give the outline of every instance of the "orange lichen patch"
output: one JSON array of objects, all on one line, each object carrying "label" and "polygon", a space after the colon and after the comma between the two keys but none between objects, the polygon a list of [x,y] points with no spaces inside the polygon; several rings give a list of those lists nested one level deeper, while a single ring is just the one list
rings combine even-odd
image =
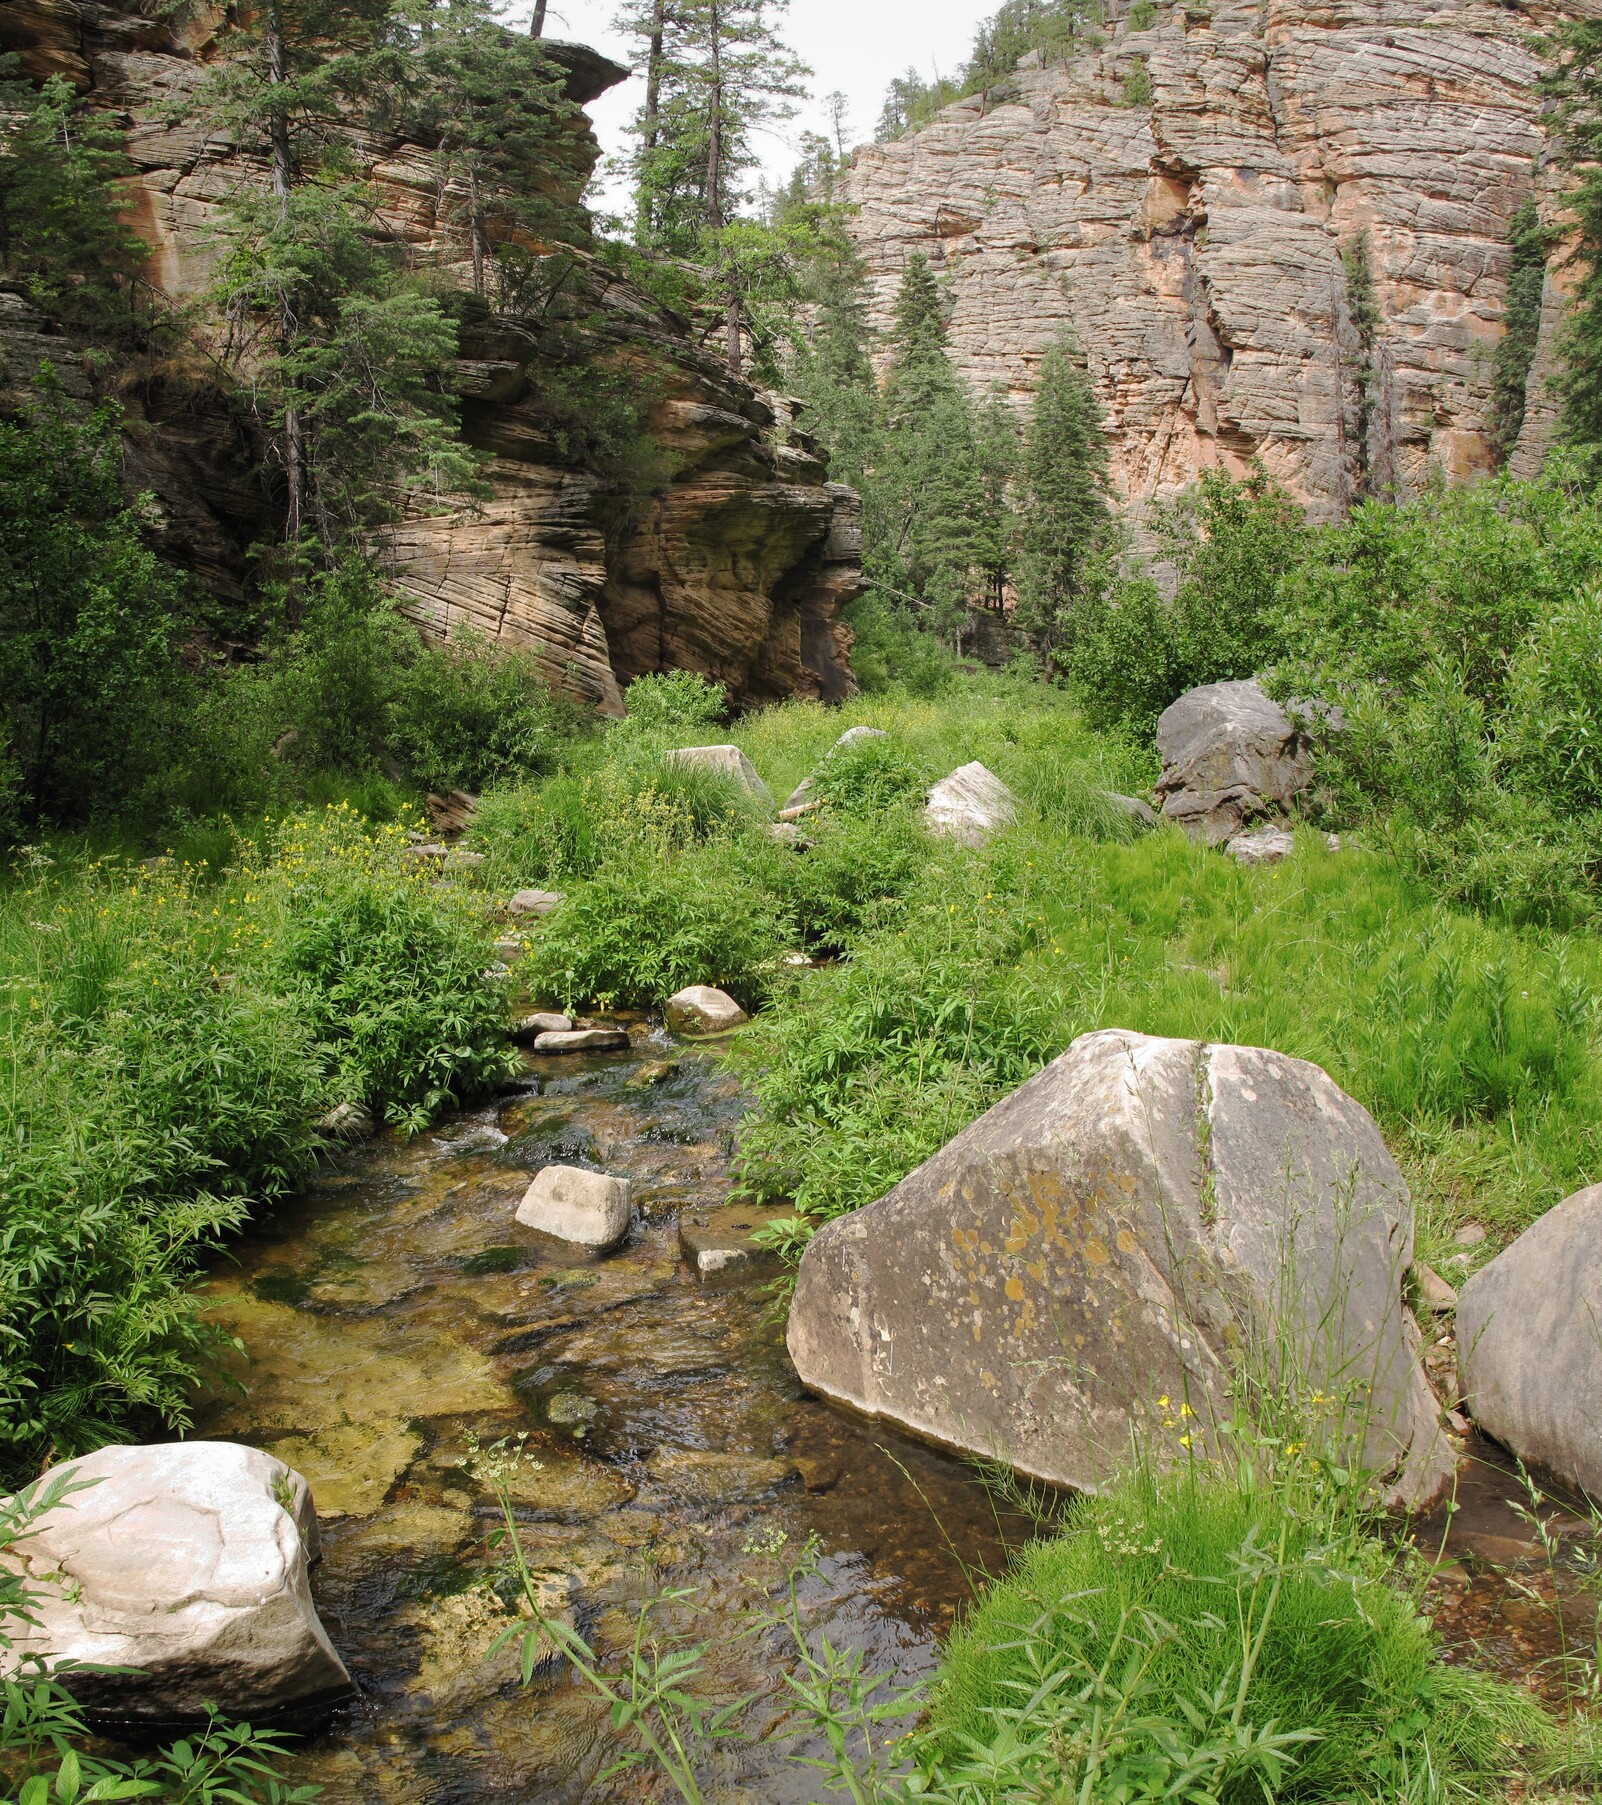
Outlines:
[{"label": "orange lichen patch", "polygon": [[1119,1251],[1127,1255],[1133,1255],[1137,1250],[1137,1244],[1134,1234],[1126,1228],[1118,1231],[1116,1242]]},{"label": "orange lichen patch", "polygon": [[1100,1236],[1093,1232],[1085,1238],[1083,1251],[1086,1259],[1091,1265],[1104,1266],[1110,1262],[1111,1252]]},{"label": "orange lichen patch", "polygon": [[1023,1282],[1016,1276],[1007,1279],[1004,1289],[1008,1299],[1015,1302],[1022,1302],[1024,1295]]}]

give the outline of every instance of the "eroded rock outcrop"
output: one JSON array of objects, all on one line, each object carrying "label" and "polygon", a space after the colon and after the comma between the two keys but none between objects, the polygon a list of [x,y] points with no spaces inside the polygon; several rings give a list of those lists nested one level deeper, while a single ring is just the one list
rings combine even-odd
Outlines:
[{"label": "eroded rock outcrop", "polygon": [[1187,692],[1161,713],[1156,740],[1163,766],[1155,790],[1164,818],[1181,826],[1192,839],[1213,847],[1231,842],[1247,825],[1287,813],[1313,780],[1313,763],[1309,742],[1284,709],[1251,680],[1208,684]]},{"label": "eroded rock outcrop", "polygon": [[[1322,519],[1339,514],[1362,492],[1413,494],[1433,470],[1459,481],[1491,469],[1492,352],[1503,331],[1511,216],[1532,195],[1553,213],[1531,35],[1560,15],[1547,5],[1504,7],[1482,0],[1223,0],[1161,7],[1144,31],[1116,18],[1100,45],[1052,67],[1026,66],[1001,87],[950,106],[920,132],[858,152],[846,193],[858,210],[848,226],[872,273],[875,325],[887,327],[901,270],[911,252],[925,252],[951,283],[953,357],[978,391],[1031,392],[1044,351],[1065,325],[1075,333],[1110,421],[1115,484],[1133,504],[1180,487],[1209,465],[1238,469],[1254,454]],[[1553,424],[1545,384],[1560,296],[1554,274],[1515,470],[1532,462]],[[1341,260],[1366,235],[1380,325],[1366,341]],[[1150,83],[1151,103],[1127,104],[1125,84],[1142,66]]]},{"label": "eroded rock outcrop", "polygon": [[1087,1035],[874,1204],[820,1228],[801,1261],[787,1341],[802,1382],[825,1396],[929,1438],[1059,1484],[1093,1490],[1127,1459],[1133,1435],[1177,1457],[1176,1428],[1204,1444],[1252,1390],[1241,1379],[1273,1372],[1292,1392],[1344,1400],[1324,1426],[1409,1503],[1431,1498],[1452,1469],[1400,1286],[1414,1253],[1408,1188],[1368,1114],[1315,1066],[1266,1049],[1171,1040],[1112,1029]]},{"label": "eroded rock outcrop", "polygon": [[[861,518],[854,493],[833,483],[791,400],[761,394],[705,347],[689,323],[581,248],[575,259],[599,346],[634,371],[653,399],[648,426],[667,457],[671,476],[648,495],[626,499],[563,453],[540,410],[531,373],[541,326],[512,312],[464,323],[457,376],[465,439],[487,456],[483,504],[444,515],[419,507],[381,545],[410,614],[439,635],[471,627],[495,642],[533,648],[553,685],[610,713],[619,711],[621,686],[645,671],[690,667],[727,686],[736,705],[800,694],[834,701],[850,693],[849,634],[836,615],[860,587]],[[63,75],[128,126],[130,218],[152,248],[152,280],[185,303],[205,293],[219,249],[215,229],[228,199],[267,180],[260,159],[221,133],[180,121],[181,105],[213,62],[224,9],[209,5],[166,13],[135,0],[12,0],[0,9],[0,51],[17,51],[29,76]],[[247,411],[231,407],[226,384],[198,358],[194,370],[126,392],[129,481],[155,497],[162,550],[223,598],[245,598],[248,546],[274,532],[272,503],[256,474],[264,454]],[[463,252],[429,147],[351,130],[348,147],[378,197],[377,228],[424,266],[463,274]],[[0,358],[8,390],[24,386],[45,356],[86,399],[92,386],[72,347],[16,297],[0,294]],[[577,113],[556,136],[549,154],[550,194],[575,214],[598,151],[586,118]],[[627,72],[583,46],[552,44],[575,103],[591,100]]]}]

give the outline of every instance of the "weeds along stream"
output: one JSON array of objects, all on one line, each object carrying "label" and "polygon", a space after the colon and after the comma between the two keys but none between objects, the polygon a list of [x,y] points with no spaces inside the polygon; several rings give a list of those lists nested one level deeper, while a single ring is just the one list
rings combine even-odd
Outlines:
[{"label": "weeds along stream", "polygon": [[[527,1434],[511,1485],[525,1553],[546,1591],[606,1658],[619,1656],[650,1564],[659,1584],[697,1588],[698,1606],[665,1615],[663,1630],[712,1643],[708,1689],[727,1699],[757,1694],[750,1728],[772,1721],[781,1684],[772,1645],[742,1638],[755,1607],[814,1533],[821,1539],[821,1568],[805,1599],[816,1626],[906,1681],[923,1675],[982,1571],[998,1574],[1031,1525],[1000,1510],[962,1463],[843,1417],[801,1394],[782,1346],[782,1321],[760,1277],[703,1284],[680,1258],[677,1214],[721,1207],[741,1095],[710,1059],[638,1029],[628,1055],[533,1059],[513,1091],[414,1140],[390,1137],[354,1154],[238,1244],[208,1284],[208,1309],[249,1344],[243,1393],[223,1389],[203,1406],[195,1432],[258,1444],[309,1475],[324,1522],[323,1558],[313,1577],[318,1606],[360,1692],[292,1761],[293,1777],[323,1784],[330,1805],[429,1805],[482,1799],[601,1800],[655,1796],[644,1774],[595,1781],[624,1748],[596,1701],[553,1664],[522,1689],[515,1647],[486,1662],[496,1632],[517,1620],[511,1568],[483,1545],[501,1513],[474,1448]],[[637,1180],[636,1228],[617,1254],[588,1264],[512,1220],[532,1170],[552,1159],[591,1160]],[[786,1746],[761,1739],[720,1745],[708,1797],[800,1801],[814,1797],[817,1781]]]}]

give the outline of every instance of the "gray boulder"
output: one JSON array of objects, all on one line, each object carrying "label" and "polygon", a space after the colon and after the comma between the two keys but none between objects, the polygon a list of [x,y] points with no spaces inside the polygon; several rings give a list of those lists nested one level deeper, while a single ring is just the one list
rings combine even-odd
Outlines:
[{"label": "gray boulder", "polygon": [[667,1026],[676,1033],[689,1036],[705,1036],[726,1033],[746,1023],[750,1018],[737,1002],[723,990],[711,986],[697,985],[685,988],[668,999],[665,1009]]},{"label": "gray boulder", "polygon": [[554,912],[565,900],[565,893],[535,888],[523,888],[512,895],[507,904],[508,912],[515,916],[542,918]]},{"label": "gray boulder", "polygon": [[1294,835],[1283,827],[1267,826],[1236,834],[1227,844],[1226,850],[1231,858],[1244,865],[1254,866],[1279,862],[1295,853]]},{"label": "gray boulder", "polygon": [[1284,813],[1312,781],[1313,765],[1309,743],[1279,704],[1271,700],[1255,681],[1217,683],[1194,689],[1171,704],[1158,719],[1157,739],[1163,767],[1156,788],[1163,816],[1183,827],[1191,837],[1213,847],[1225,844],[1250,822]]},{"label": "gray boulder", "polygon": [[979,762],[972,762],[957,770],[930,789],[922,818],[931,832],[975,849],[984,845],[994,833],[1016,823],[1016,799],[1004,783]]},{"label": "gray boulder", "polygon": [[[823,762],[840,750],[868,739],[890,737],[885,731],[865,725],[858,725],[847,730],[840,735]],[[781,812],[801,807],[814,799],[822,764],[819,768],[809,775],[788,797]]]},{"label": "gray boulder", "polygon": [[1464,1284],[1456,1313],[1458,1357],[1467,1411],[1485,1430],[1519,1456],[1602,1498],[1602,1185],[1579,1191],[1552,1209]]},{"label": "gray boulder", "polygon": [[550,1030],[537,1033],[532,1042],[533,1051],[540,1054],[559,1054],[625,1050],[630,1042],[625,1029],[594,1028],[586,1029],[573,1028],[568,1030]]},{"label": "gray boulder", "polygon": [[1205,1447],[1234,1409],[1243,1374],[1275,1370],[1305,1390],[1350,1396],[1350,1430],[1331,1432],[1405,1504],[1425,1502],[1452,1469],[1400,1287],[1414,1250],[1409,1191],[1370,1117],[1317,1067],[1269,1050],[1164,1039],[1114,1029],[1085,1036],[876,1203],[820,1229],[802,1259],[787,1336],[802,1382],[822,1395],[931,1439],[1057,1484],[1092,1490],[1124,1462],[1134,1435],[1177,1456],[1178,1405],[1195,1413],[1188,1432]]},{"label": "gray boulder", "polygon": [[631,1222],[633,1189],[630,1180],[572,1166],[552,1165],[544,1167],[529,1185],[514,1215],[519,1224],[594,1251],[608,1251],[623,1240]]},{"label": "gray boulder", "polygon": [[1155,828],[1158,821],[1157,815],[1150,805],[1141,798],[1108,791],[1102,793],[1105,800],[1119,812],[1128,816],[1145,829]]},{"label": "gray boulder", "polygon": [[552,1011],[539,1011],[524,1017],[513,1030],[513,1039],[520,1041],[534,1041],[540,1036],[552,1033],[568,1034],[575,1031],[573,1019],[568,1015]]},{"label": "gray boulder", "polygon": [[734,744],[672,749],[664,755],[664,762],[708,771],[732,779],[764,808],[772,809],[773,796],[742,750]]},{"label": "gray boulder", "polygon": [[318,1620],[308,1584],[308,1563],[317,1553],[317,1518],[305,1480],[282,1463],[254,1449],[229,1443],[195,1442],[142,1447],[113,1446],[59,1467],[32,1488],[36,1498],[63,1476],[74,1487],[4,1558],[21,1570],[36,1599],[34,1627],[18,1621],[6,1626],[15,1643],[8,1665],[34,1657],[49,1667],[65,1662],[131,1669],[121,1673],[73,1671],[70,1688],[78,1702],[98,1718],[153,1726],[203,1720],[212,1703],[229,1716],[254,1719],[289,1710],[315,1710],[350,1693],[351,1679]]}]

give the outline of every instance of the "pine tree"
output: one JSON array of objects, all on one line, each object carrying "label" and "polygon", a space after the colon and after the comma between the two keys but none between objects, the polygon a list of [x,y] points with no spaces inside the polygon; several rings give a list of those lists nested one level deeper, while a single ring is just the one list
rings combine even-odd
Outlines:
[{"label": "pine tree", "polygon": [[1025,435],[1020,466],[1020,618],[1047,650],[1060,644],[1109,518],[1107,450],[1100,406],[1071,336],[1065,332],[1046,354]]},{"label": "pine tree", "polygon": [[1577,277],[1571,290],[1570,311],[1562,341],[1563,367],[1558,383],[1562,401],[1562,434],[1569,443],[1589,455],[1595,476],[1602,476],[1602,20],[1578,20],[1559,25],[1543,43],[1552,61],[1541,88],[1556,101],[1551,140],[1556,160],[1577,179],[1567,198],[1567,209],[1575,229],[1569,260]]}]

